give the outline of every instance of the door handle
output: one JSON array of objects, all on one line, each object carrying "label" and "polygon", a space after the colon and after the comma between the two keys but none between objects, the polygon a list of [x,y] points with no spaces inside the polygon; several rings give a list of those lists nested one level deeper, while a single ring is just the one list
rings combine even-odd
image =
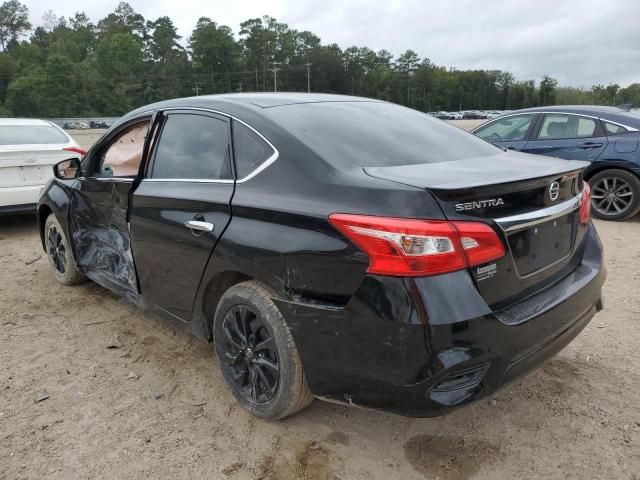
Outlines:
[{"label": "door handle", "polygon": [[191,230],[195,230],[207,232],[213,232],[214,228],[214,224],[209,222],[193,220],[185,221],[184,225]]},{"label": "door handle", "polygon": [[531,146],[527,147],[527,150],[550,150],[554,148],[553,146]]},{"label": "door handle", "polygon": [[581,144],[580,145],[579,143],[578,148],[583,149],[588,149],[601,147],[603,145],[602,143],[594,142],[586,142]]}]

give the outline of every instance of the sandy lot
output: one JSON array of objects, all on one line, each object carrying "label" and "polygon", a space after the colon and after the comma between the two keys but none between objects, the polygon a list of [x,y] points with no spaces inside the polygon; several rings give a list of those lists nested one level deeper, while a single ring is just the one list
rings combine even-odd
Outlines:
[{"label": "sandy lot", "polygon": [[604,293],[605,308],[573,343],[537,372],[491,398],[437,419],[413,419],[315,401],[306,411],[284,421],[272,423],[256,420],[239,408],[224,386],[212,348],[191,337],[185,330],[131,306],[93,283],[67,288],[55,282],[42,251],[33,216],[0,217],[0,403],[0,479],[97,479],[201,478],[220,479],[488,479],[503,478],[640,479],[640,293],[640,220],[621,224],[598,222],[597,227],[605,245],[609,274]]}]

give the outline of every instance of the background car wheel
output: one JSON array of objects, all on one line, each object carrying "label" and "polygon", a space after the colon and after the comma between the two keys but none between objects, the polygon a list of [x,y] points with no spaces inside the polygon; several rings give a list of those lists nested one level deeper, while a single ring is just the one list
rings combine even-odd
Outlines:
[{"label": "background car wheel", "polygon": [[78,271],[69,243],[61,226],[54,214],[50,214],[45,223],[44,233],[46,254],[56,279],[65,285],[74,285],[86,281],[86,277]]},{"label": "background car wheel", "polygon": [[221,371],[228,386],[244,408],[260,418],[269,419],[281,419],[306,407],[314,400],[308,388],[303,369],[292,335],[282,315],[273,301],[274,293],[256,281],[249,281],[233,286],[223,295],[216,310],[214,322],[214,344]]},{"label": "background car wheel", "polygon": [[594,217],[601,219],[614,221],[627,219],[637,214],[640,210],[640,179],[636,176],[628,171],[617,169],[608,169],[600,172],[591,177],[588,182],[591,188],[592,213]]}]

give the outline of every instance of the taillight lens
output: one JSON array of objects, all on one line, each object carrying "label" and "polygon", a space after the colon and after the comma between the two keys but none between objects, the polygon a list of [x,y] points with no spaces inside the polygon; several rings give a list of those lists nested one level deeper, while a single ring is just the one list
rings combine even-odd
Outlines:
[{"label": "taillight lens", "polygon": [[583,186],[582,195],[579,213],[580,223],[583,225],[585,225],[589,222],[591,214],[591,200],[590,196],[591,190],[590,186],[587,182],[583,182]]},{"label": "taillight lens", "polygon": [[505,253],[504,246],[495,232],[490,226],[479,222],[454,222],[430,220],[408,219],[335,213],[329,216],[330,223],[365,252],[371,261],[367,273],[394,276],[427,276],[451,272],[486,263],[502,257]]},{"label": "taillight lens", "polygon": [[87,151],[81,148],[77,147],[66,147],[62,149],[65,151],[76,153],[80,155],[82,158],[85,154],[86,156]]}]

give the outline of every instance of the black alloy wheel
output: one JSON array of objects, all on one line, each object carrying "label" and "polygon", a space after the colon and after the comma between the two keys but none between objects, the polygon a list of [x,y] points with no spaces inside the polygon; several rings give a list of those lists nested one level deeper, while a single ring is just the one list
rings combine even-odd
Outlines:
[{"label": "black alloy wheel", "polygon": [[279,295],[268,286],[256,281],[250,280],[231,286],[219,300],[213,322],[213,340],[220,370],[227,385],[243,408],[260,418],[273,420],[283,418],[295,413],[310,404],[314,398],[309,389],[300,357],[291,332],[281,312],[275,302]]},{"label": "black alloy wheel", "polygon": [[55,272],[60,276],[64,276],[66,271],[66,250],[62,236],[55,224],[50,224],[47,235],[48,254]]},{"label": "black alloy wheel", "polygon": [[225,316],[222,327],[224,335],[223,343],[224,347],[223,356],[226,361],[224,367],[228,369],[239,391],[246,400],[259,404],[268,402],[274,397],[278,387],[280,376],[280,372],[277,349],[273,336],[258,313],[247,305],[234,305]]},{"label": "black alloy wheel", "polygon": [[87,280],[85,276],[79,271],[64,230],[54,214],[50,214],[47,218],[43,229],[44,245],[47,258],[56,279],[61,283],[65,285],[75,285],[83,282]]}]

